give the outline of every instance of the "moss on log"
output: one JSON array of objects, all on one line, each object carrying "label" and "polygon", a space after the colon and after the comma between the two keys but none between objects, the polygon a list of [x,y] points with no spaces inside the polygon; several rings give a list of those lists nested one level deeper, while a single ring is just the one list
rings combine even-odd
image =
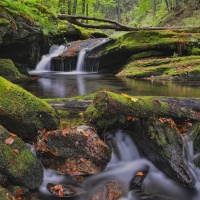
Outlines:
[{"label": "moss on log", "polygon": [[93,104],[89,106],[89,107],[86,111],[86,117],[89,121],[94,123],[100,130],[104,130],[106,128],[111,127],[115,124],[120,124],[125,122],[129,118],[139,118],[146,119],[152,117],[162,117],[171,118],[177,120],[200,120],[200,113],[196,111],[184,107],[180,107],[174,104],[170,104],[166,102],[161,101],[157,99],[143,98],[135,98],[121,93],[121,95],[106,91],[100,91],[94,99]]}]

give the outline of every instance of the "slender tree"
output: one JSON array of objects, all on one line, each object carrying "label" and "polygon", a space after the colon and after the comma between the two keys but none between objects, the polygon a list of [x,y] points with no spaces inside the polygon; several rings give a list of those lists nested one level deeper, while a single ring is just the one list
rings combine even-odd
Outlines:
[{"label": "slender tree", "polygon": [[74,0],[73,4],[73,8],[72,13],[74,15],[76,15],[77,9],[77,0]]}]

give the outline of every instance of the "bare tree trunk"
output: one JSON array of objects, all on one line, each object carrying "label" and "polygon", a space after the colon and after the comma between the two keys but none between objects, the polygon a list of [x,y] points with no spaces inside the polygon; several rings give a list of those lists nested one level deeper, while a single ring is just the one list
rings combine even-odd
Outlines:
[{"label": "bare tree trunk", "polygon": [[174,9],[176,10],[179,6],[179,0],[174,0]]},{"label": "bare tree trunk", "polygon": [[73,9],[72,14],[75,15],[76,15],[77,5],[77,0],[74,0],[73,7]]},{"label": "bare tree trunk", "polygon": [[[88,17],[89,13],[89,6],[87,2],[86,7],[86,17]],[[88,24],[88,20],[86,20],[86,24]]]},{"label": "bare tree trunk", "polygon": [[152,0],[152,10],[153,22],[155,20],[156,10],[156,0]]},{"label": "bare tree trunk", "polygon": [[86,0],[82,0],[82,13],[83,17],[85,14],[85,10]]},{"label": "bare tree trunk", "polygon": [[168,12],[171,12],[171,0],[165,0],[168,10]]},{"label": "bare tree trunk", "polygon": [[68,15],[71,15],[72,11],[71,13],[71,3],[72,5],[71,0],[68,0],[67,3],[68,9],[68,13],[67,11]]},{"label": "bare tree trunk", "polygon": [[117,14],[117,20],[120,24],[121,22],[121,13],[120,4],[120,0],[118,0],[118,3],[116,8]]}]

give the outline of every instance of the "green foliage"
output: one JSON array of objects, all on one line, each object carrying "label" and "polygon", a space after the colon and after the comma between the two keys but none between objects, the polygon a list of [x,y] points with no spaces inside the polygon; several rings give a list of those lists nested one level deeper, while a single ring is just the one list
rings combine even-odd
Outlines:
[{"label": "green foliage", "polygon": [[49,10],[48,8],[38,2],[41,2],[37,0],[15,0],[17,1],[9,0],[1,0],[0,3],[0,7],[1,7],[9,13],[15,16],[20,16],[24,18],[30,23],[33,25],[37,25],[41,27],[44,35],[46,35],[49,33],[56,33],[56,28],[53,19],[55,19],[55,15],[56,16],[53,9]]}]

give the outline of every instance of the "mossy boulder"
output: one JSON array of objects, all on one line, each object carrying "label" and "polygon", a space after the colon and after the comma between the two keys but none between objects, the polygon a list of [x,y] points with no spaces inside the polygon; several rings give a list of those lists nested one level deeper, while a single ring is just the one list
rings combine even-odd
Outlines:
[{"label": "mossy boulder", "polygon": [[0,104],[0,124],[10,131],[17,134],[18,136],[22,138],[26,141],[30,139],[33,140],[38,130],[43,128],[50,129],[54,129],[58,127],[59,123],[59,119],[57,114],[53,108],[48,104],[44,101],[38,98],[16,85],[11,83],[4,78],[0,77],[0,97],[1,95]]},{"label": "mossy boulder", "polygon": [[28,77],[20,73],[19,71],[15,66],[13,62],[9,59],[0,59],[0,76],[1,76],[8,80],[12,82],[18,83],[21,82],[28,81],[29,79]]},{"label": "mossy boulder", "polygon": [[200,56],[186,56],[184,57],[175,57],[160,58],[154,59],[156,58],[143,59],[132,61],[125,65],[125,66],[122,71],[121,71],[116,75],[120,77],[134,78],[136,79],[141,78],[145,78],[159,80],[185,81],[189,81],[200,80]]},{"label": "mossy boulder", "polygon": [[147,119],[136,119],[133,124],[129,126],[129,130],[131,130],[133,138],[141,154],[148,159],[160,170],[173,180],[182,184],[188,187],[194,187],[194,181],[192,176],[185,165],[182,150],[183,145],[181,139],[179,130],[177,128],[178,124],[177,124],[170,118],[155,118],[154,117]]},{"label": "mossy boulder", "polygon": [[[152,55],[173,56],[175,53],[181,55],[187,55],[192,47],[198,47],[200,39],[200,35],[198,31],[196,32],[191,31],[187,30],[180,31],[164,30],[155,31],[149,30],[143,30],[139,31],[132,31],[120,36],[116,38],[112,38],[105,47],[101,49],[101,62],[100,66],[101,66],[100,70],[109,67],[113,65],[119,65],[118,69],[129,60],[132,55],[137,54],[141,57],[149,57],[149,51]],[[138,53],[144,53],[142,55]],[[160,52],[158,55],[158,51]]]},{"label": "mossy boulder", "polygon": [[15,200],[15,199],[11,193],[6,189],[4,188],[0,185],[0,200],[11,200],[11,199]]},{"label": "mossy boulder", "polygon": [[16,135],[12,134],[6,130],[6,129],[1,126],[0,127],[0,170],[2,174],[6,175],[10,183],[10,184],[24,186],[31,189],[39,187],[42,183],[43,179],[43,168],[39,161],[37,159],[31,152],[28,148],[26,144],[18,137]]}]

